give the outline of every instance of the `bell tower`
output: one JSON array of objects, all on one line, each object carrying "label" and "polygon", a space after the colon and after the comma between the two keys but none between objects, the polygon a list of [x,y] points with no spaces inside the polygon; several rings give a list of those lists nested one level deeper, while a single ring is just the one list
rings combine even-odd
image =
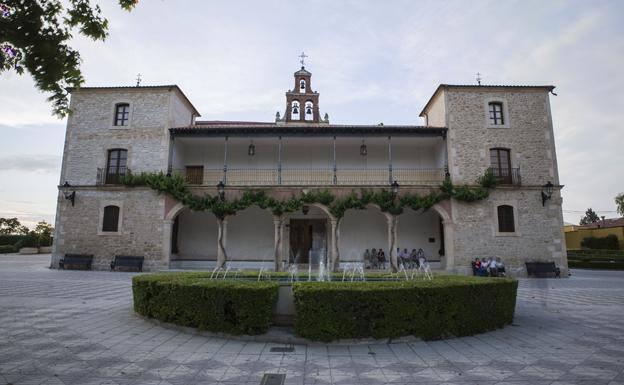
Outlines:
[{"label": "bell tower", "polygon": [[286,100],[287,104],[284,119],[286,123],[328,123],[327,119],[321,121],[319,109],[319,94],[311,89],[311,73],[305,69],[305,64],[304,60],[306,56],[303,52],[300,56],[301,69],[294,73],[294,88],[286,93]]}]

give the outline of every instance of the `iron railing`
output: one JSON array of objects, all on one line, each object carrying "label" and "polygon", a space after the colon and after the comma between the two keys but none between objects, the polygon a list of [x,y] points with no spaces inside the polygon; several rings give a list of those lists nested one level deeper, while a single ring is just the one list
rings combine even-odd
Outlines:
[{"label": "iron railing", "polygon": [[495,178],[497,182],[497,184],[502,185],[513,185],[517,186],[521,185],[521,177],[519,168],[505,168],[491,167],[489,170]]},{"label": "iron railing", "polygon": [[96,183],[98,185],[121,184],[121,178],[131,171],[129,168],[123,167],[117,167],[108,169],[106,168],[97,168]]},{"label": "iron railing", "polygon": [[172,170],[184,177],[187,183],[195,185],[215,186],[221,181],[230,186],[270,186],[274,185],[297,186],[319,186],[342,185],[352,186],[381,185],[388,185],[395,180],[401,185],[437,185],[443,182],[445,177],[445,170],[441,168],[418,169],[414,168],[335,168],[234,168],[204,169],[200,171],[196,168]]}]

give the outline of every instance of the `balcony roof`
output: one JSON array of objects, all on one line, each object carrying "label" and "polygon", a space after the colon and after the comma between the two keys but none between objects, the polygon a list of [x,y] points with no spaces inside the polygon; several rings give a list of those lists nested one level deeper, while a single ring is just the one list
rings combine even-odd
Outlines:
[{"label": "balcony roof", "polygon": [[245,124],[241,122],[213,122],[206,124],[170,128],[170,135],[180,137],[204,137],[247,136],[310,136],[314,137],[333,136],[354,136],[358,137],[383,136],[436,137],[446,138],[447,127],[441,127],[396,125],[336,125],[308,123],[304,124],[283,124],[252,122]]}]

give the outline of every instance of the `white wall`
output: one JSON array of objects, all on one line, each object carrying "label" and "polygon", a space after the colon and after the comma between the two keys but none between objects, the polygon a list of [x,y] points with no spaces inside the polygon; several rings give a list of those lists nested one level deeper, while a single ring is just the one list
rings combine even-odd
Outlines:
[{"label": "white wall", "polygon": [[[439,215],[432,209],[423,212],[407,209],[398,217],[397,232],[397,246],[402,249],[407,248],[409,253],[413,249],[423,249],[427,258],[432,259],[439,259],[440,240],[439,221]],[[434,238],[436,242],[430,243],[428,238]]]},{"label": "white wall", "polygon": [[386,257],[389,261],[388,238],[388,230],[386,216],[377,209],[371,208],[364,210],[347,210],[340,223],[340,230],[339,249],[341,261],[350,261],[361,260],[365,249],[382,248],[386,254]]},{"label": "white wall", "polygon": [[185,210],[179,215],[178,236],[178,250],[177,259],[192,259],[215,260],[217,255],[217,241],[218,227],[216,221],[216,217],[211,213],[206,211],[200,212],[194,212],[189,210]]},{"label": "white wall", "polygon": [[272,215],[269,211],[253,206],[239,212],[233,216],[228,217],[227,236],[227,241],[226,248],[228,260],[243,260],[274,261],[274,225]]}]

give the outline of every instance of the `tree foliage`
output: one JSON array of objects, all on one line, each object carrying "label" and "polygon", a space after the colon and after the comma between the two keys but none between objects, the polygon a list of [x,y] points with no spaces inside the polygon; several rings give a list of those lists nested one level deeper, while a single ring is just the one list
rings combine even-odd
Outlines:
[{"label": "tree foliage", "polygon": [[619,193],[615,198],[615,202],[617,206],[617,210],[618,214],[624,216],[624,193]]},{"label": "tree foliage", "polygon": [[6,235],[13,234],[19,234],[23,235],[28,234],[29,230],[26,226],[21,225],[21,224],[17,218],[0,218],[0,234]]},{"label": "tree foliage", "polygon": [[596,213],[594,212],[592,208],[588,208],[586,212],[584,217],[580,219],[580,225],[587,225],[599,221],[600,219]]},{"label": "tree foliage", "polygon": [[[99,6],[91,4],[91,0],[8,0],[0,3],[0,71],[14,71],[21,75],[26,71],[30,73],[38,89],[52,95],[47,99],[53,104],[53,113],[60,117],[65,116],[69,111],[67,87],[80,87],[84,81],[80,68],[80,53],[68,45],[74,31],[94,40],[103,40],[107,37],[108,21],[103,17]],[[135,6],[138,0],[117,0],[123,9],[130,10]]]}]

